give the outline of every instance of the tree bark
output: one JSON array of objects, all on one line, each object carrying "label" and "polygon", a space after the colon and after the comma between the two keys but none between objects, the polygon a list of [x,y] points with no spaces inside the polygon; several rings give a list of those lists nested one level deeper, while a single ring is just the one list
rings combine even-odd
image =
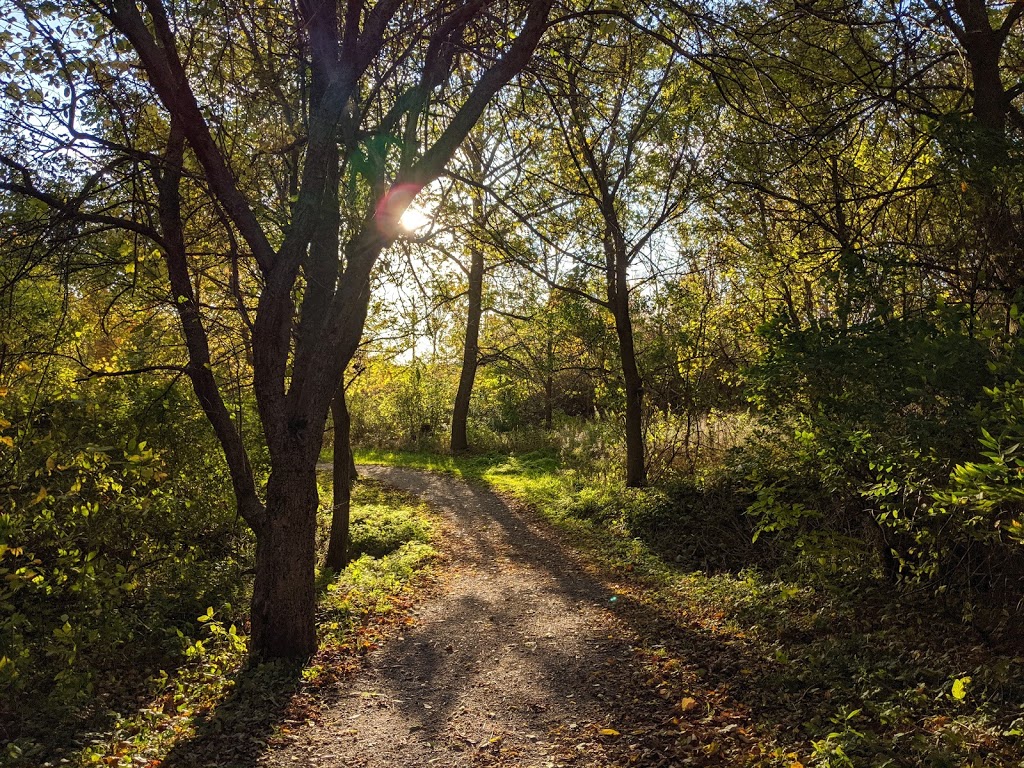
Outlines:
[{"label": "tree bark", "polygon": [[329,544],[324,565],[336,573],[341,571],[348,564],[351,497],[351,487],[356,477],[356,471],[350,439],[350,418],[345,397],[344,380],[339,387],[331,406],[335,435],[333,461],[333,505]]},{"label": "tree bark", "polygon": [[628,293],[623,293],[620,300],[625,306],[615,306],[615,319],[626,398],[625,419],[626,455],[626,487],[644,487],[647,482],[645,447],[643,432],[643,385],[637,364],[632,324],[628,306]]},{"label": "tree bark", "polygon": [[172,120],[166,153],[162,162],[153,168],[157,189],[158,211],[164,239],[163,251],[170,286],[188,352],[189,362],[187,372],[200,405],[212,426],[226,458],[238,512],[252,526],[258,526],[264,513],[263,506],[257,493],[251,465],[243,440],[240,425],[233,424],[213,373],[208,335],[202,320],[197,299],[189,276],[184,224],[181,215],[181,183],[185,147],[184,136],[177,120]]},{"label": "tree bark", "polygon": [[272,471],[267,490],[266,519],[256,532],[257,538],[254,588],[251,609],[251,645],[254,655],[269,658],[299,658],[311,656],[316,650],[314,573],[317,494],[315,467],[299,456],[288,462],[278,462]]},{"label": "tree bark", "polygon": [[643,431],[643,384],[637,362],[634,337],[629,304],[630,295],[627,270],[629,262],[626,245],[610,202],[607,205],[605,216],[611,230],[605,234],[605,249],[608,285],[608,305],[614,317],[626,399],[625,418],[626,466],[626,487],[644,487],[647,482],[645,447]]},{"label": "tree bark", "polygon": [[552,309],[551,299],[549,295],[547,310],[545,315],[544,384],[544,417],[545,429],[550,432],[553,428],[554,392],[554,373],[556,365],[554,343],[554,331],[551,313]]},{"label": "tree bark", "polygon": [[1008,9],[1004,14],[993,13],[998,5],[984,0],[954,0],[953,5],[959,21],[940,3],[932,2],[932,6],[962,46],[971,74],[974,125],[976,129],[975,142],[968,149],[979,201],[981,248],[991,263],[997,286],[1005,294],[1008,304],[1016,301],[1022,285],[1020,251],[1020,223],[1007,198],[1005,173],[1012,164],[1008,129],[1011,119],[1019,129],[1023,122],[1002,79],[1002,57],[1006,43],[1024,12],[1024,4],[1017,2],[1008,4]]},{"label": "tree bark", "polygon": [[546,373],[544,380],[544,422],[546,431],[550,432],[553,428],[553,377],[551,373]]},{"label": "tree bark", "polygon": [[[467,426],[471,400],[479,358],[479,336],[482,314],[482,293],[484,273],[484,252],[474,237],[470,243],[470,267],[468,279],[468,301],[467,320],[461,373],[453,410],[450,448],[452,452],[463,452],[469,449]],[[474,190],[472,196],[473,224],[479,221],[482,215],[482,200],[479,190]],[[479,160],[477,155],[474,159],[474,171],[478,170]]]}]

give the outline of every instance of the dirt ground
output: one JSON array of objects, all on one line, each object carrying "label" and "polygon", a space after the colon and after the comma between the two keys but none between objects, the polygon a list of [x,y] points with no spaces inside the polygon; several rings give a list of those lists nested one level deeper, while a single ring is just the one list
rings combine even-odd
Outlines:
[{"label": "dirt ground", "polygon": [[367,657],[365,666],[338,699],[324,705],[321,722],[298,729],[287,745],[269,751],[259,764],[272,768],[287,766],[324,766],[380,768],[402,766],[520,766],[524,768],[563,766],[680,765],[669,752],[679,731],[670,725],[673,705],[651,691],[634,661],[629,623],[622,620],[625,600],[581,565],[547,528],[489,491],[451,477],[395,468],[365,467],[364,474],[419,495],[447,518],[447,529],[441,546],[449,563],[442,588],[422,602],[414,612],[414,623]]}]

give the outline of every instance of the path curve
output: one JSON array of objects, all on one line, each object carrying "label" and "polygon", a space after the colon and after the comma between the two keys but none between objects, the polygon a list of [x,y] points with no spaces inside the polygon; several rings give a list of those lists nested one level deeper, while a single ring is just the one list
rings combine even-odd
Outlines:
[{"label": "path curve", "polygon": [[420,496],[448,519],[446,541],[440,543],[452,559],[443,590],[420,604],[414,612],[415,624],[371,654],[343,697],[328,707],[321,723],[301,729],[291,745],[266,754],[262,766],[334,766],[384,768],[431,766],[514,766],[543,768],[565,766],[659,765],[666,760],[630,736],[638,732],[628,713],[663,708],[636,680],[628,627],[616,617],[617,603],[609,586],[585,570],[544,524],[485,489],[450,476],[399,468],[366,466],[360,473]]}]

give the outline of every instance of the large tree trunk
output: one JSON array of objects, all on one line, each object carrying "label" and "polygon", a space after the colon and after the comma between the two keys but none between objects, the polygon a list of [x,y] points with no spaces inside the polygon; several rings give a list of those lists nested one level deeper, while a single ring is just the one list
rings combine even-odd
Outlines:
[{"label": "large tree trunk", "polygon": [[341,571],[348,564],[351,497],[351,487],[356,477],[356,472],[350,437],[351,422],[345,398],[345,387],[342,381],[331,405],[335,436],[333,462],[333,505],[329,544],[324,565],[336,573]]},{"label": "large tree trunk", "polygon": [[289,462],[279,462],[272,472],[267,489],[266,519],[257,531],[256,572],[251,610],[251,646],[255,654],[270,658],[298,658],[311,656],[316,650],[314,573],[316,516],[318,499],[314,465],[297,456]]}]

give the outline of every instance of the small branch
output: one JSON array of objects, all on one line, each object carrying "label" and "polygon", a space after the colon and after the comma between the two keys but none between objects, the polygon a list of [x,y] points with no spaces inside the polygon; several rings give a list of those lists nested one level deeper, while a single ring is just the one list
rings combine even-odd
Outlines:
[{"label": "small branch", "polygon": [[98,378],[130,376],[153,372],[173,372],[179,374],[187,374],[187,368],[184,366],[168,365],[160,365],[144,366],[139,368],[113,371],[101,371],[90,368],[80,361],[76,360],[87,372],[86,376],[76,379],[77,383],[92,380]]}]

